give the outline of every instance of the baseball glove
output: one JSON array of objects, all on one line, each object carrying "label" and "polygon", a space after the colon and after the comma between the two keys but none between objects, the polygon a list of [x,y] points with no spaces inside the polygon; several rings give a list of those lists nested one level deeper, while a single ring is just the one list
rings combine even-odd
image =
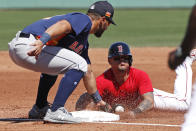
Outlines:
[{"label": "baseball glove", "polygon": [[107,102],[105,106],[101,106],[100,105],[99,110],[106,112],[113,113],[114,111],[112,107],[111,107]]}]

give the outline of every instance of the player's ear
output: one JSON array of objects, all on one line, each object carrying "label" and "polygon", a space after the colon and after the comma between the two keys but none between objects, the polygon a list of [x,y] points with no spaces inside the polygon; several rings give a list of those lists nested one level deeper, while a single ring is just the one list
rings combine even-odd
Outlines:
[{"label": "player's ear", "polygon": [[106,21],[106,20],[105,16],[101,16],[103,17],[100,17],[100,21],[102,22]]}]

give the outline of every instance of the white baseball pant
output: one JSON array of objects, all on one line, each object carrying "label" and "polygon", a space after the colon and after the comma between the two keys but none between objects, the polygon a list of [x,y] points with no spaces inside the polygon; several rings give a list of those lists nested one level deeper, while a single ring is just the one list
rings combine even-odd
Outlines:
[{"label": "white baseball pant", "polygon": [[19,36],[21,32],[20,30],[16,35],[16,36],[12,41],[8,43],[9,47],[9,53],[11,58],[16,64],[25,68],[28,69],[38,72],[40,72],[52,75],[63,74],[68,70],[73,69],[81,70],[82,71],[86,73],[87,71],[87,63],[84,58],[81,57],[81,56],[74,52],[64,48],[53,46],[44,46],[41,53],[38,58],[37,61],[34,56],[28,56],[28,52],[32,50],[35,47],[30,45],[31,44],[35,41],[36,41],[36,38],[32,35],[28,38],[19,37]]},{"label": "white baseball pant", "polygon": [[174,85],[174,92],[173,94],[156,89],[154,89],[154,107],[159,109],[170,110],[184,111],[187,110],[190,104],[192,88],[192,70],[191,66],[193,61],[190,57],[187,57],[183,63],[184,64],[179,65],[175,71],[176,73],[176,77]]}]

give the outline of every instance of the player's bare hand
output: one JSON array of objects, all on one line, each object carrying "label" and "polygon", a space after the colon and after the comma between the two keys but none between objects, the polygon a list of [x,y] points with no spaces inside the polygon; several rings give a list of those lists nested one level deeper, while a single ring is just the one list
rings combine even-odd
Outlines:
[{"label": "player's bare hand", "polygon": [[35,56],[35,59],[38,59],[38,57],[41,52],[44,45],[43,44],[40,40],[35,41],[32,45],[31,43],[31,46],[35,46],[35,48],[27,53],[29,56]]},{"label": "player's bare hand", "polygon": [[176,69],[178,65],[182,64],[183,60],[184,61],[186,57],[187,56],[183,55],[179,57],[176,56],[176,50],[173,50],[175,51],[170,52],[168,60],[168,65],[170,69],[175,70]]},{"label": "player's bare hand", "polygon": [[136,118],[136,116],[133,111],[129,111],[127,112],[120,112],[116,113],[121,116],[120,117],[121,120],[126,119],[131,119]]},{"label": "player's bare hand", "polygon": [[101,106],[105,106],[106,105],[106,101],[105,103],[102,99],[101,102],[100,100],[97,104],[96,102],[96,106],[99,106],[97,107]]},{"label": "player's bare hand", "polygon": [[98,110],[101,110],[107,112],[113,112],[113,110],[111,106],[102,100],[101,101],[96,104],[96,105],[98,108]]}]

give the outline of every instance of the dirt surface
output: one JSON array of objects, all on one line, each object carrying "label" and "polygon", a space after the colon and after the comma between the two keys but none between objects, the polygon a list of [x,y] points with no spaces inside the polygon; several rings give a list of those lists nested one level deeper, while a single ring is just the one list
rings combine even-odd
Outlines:
[{"label": "dirt surface", "polygon": [[[165,111],[153,110],[146,113],[142,115],[135,119],[131,119],[121,120],[116,123],[94,123],[72,124],[45,124],[41,121],[34,121],[27,119],[28,112],[31,108],[35,101],[37,89],[39,78],[40,73],[30,71],[22,68],[14,64],[11,60],[7,51],[2,51],[0,54],[0,83],[1,87],[0,92],[0,130],[29,130],[45,130],[49,131],[58,130],[69,130],[78,131],[76,130],[84,131],[88,130],[92,131],[97,130],[104,130],[115,131],[119,130],[150,131],[176,131],[180,130],[180,126],[184,120],[184,112],[177,112]],[[143,70],[148,73],[151,79],[154,88],[157,88],[169,92],[173,92],[173,85],[175,77],[175,73],[168,68],[167,64],[167,60],[168,52],[172,50],[172,48],[163,47],[165,48],[151,47],[153,48],[147,47],[149,48],[132,48],[133,60],[133,67]],[[90,49],[89,52],[95,76],[100,75],[105,69],[109,68],[107,61],[107,49]],[[79,96],[85,91],[82,80],[79,85],[70,97],[67,102],[65,106],[69,111],[74,111],[74,105]],[[57,90],[58,85],[60,80],[62,76],[59,77],[56,83],[49,93],[48,101],[52,103]],[[193,63],[193,73],[195,74],[196,69]]]}]

